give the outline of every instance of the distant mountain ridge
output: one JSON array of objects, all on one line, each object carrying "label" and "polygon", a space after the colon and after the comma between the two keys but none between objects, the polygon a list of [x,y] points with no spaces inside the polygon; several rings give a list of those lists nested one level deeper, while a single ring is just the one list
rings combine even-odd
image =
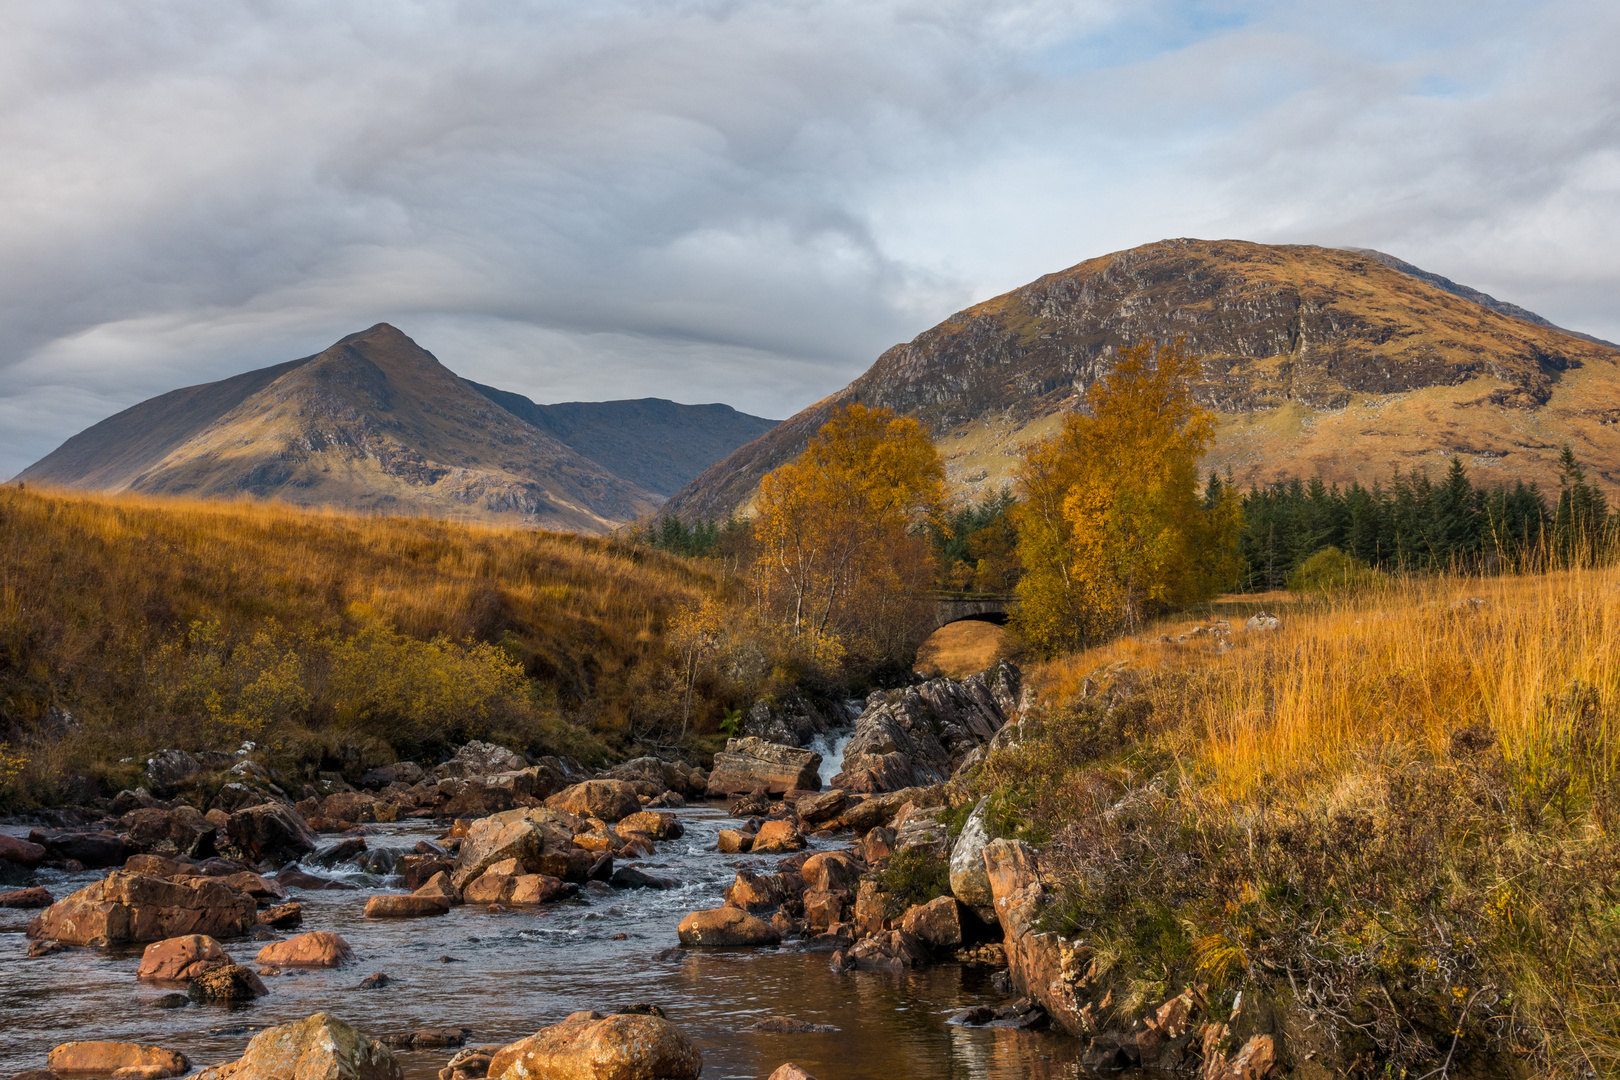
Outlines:
[{"label": "distant mountain ridge", "polygon": [[466,380],[470,386],[502,407],[618,475],[658,495],[671,496],[715,461],[774,428],[778,421],[751,416],[723,404],[687,405],[655,398],[598,402],[568,402],[541,406],[522,395]]},{"label": "distant mountain ridge", "polygon": [[[319,354],[149,399],[85,430],[18,475],[17,480],[99,490],[214,497],[249,495],[355,510],[534,525],[597,534],[654,512],[664,497],[569,446],[569,442],[612,448],[615,427],[624,428],[615,456],[621,465],[671,489],[705,464],[695,444],[677,461],[659,446],[664,432],[648,414],[656,414],[678,430],[714,407],[607,402],[595,410],[563,407],[560,417],[573,419],[565,439],[508,410],[492,396],[506,393],[468,383],[391,325],[380,324],[339,341]],[[742,442],[772,422],[733,412],[726,427],[703,444],[727,452],[725,429]],[[614,406],[640,406],[634,428]],[[551,409],[508,394],[531,411]],[[638,469],[637,456],[661,459]]]},{"label": "distant mountain ridge", "polygon": [[762,475],[797,456],[833,409],[850,402],[887,407],[925,423],[946,460],[948,485],[958,495],[973,496],[1009,482],[1026,444],[1056,430],[1093,380],[1110,368],[1120,348],[1145,339],[1167,342],[1180,336],[1205,365],[1196,396],[1218,414],[1217,442],[1202,465],[1231,472],[1242,485],[1315,474],[1339,483],[1387,477],[1394,468],[1442,470],[1450,455],[1461,453],[1478,478],[1520,478],[1556,488],[1556,457],[1567,440],[1595,477],[1620,486],[1620,352],[1608,344],[1555,328],[1544,319],[1382,254],[1311,246],[1176,239],[1094,258],[957,313],[910,341],[887,350],[861,377],[708,468],[663,508],[687,520],[721,517],[750,505]]}]

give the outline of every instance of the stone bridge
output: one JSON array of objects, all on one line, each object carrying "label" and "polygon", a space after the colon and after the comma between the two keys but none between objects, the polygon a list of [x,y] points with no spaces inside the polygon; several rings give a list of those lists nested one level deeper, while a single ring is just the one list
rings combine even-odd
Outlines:
[{"label": "stone bridge", "polygon": [[1019,602],[1016,596],[983,594],[933,594],[932,598],[936,604],[935,629],[958,621],[974,620],[1005,624],[1011,614],[1017,611]]}]

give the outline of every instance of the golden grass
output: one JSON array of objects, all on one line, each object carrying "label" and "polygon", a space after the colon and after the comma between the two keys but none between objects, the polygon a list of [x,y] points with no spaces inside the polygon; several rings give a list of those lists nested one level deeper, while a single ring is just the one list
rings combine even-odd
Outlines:
[{"label": "golden grass", "polygon": [[919,648],[915,666],[916,670],[932,677],[943,675],[953,678],[963,678],[986,669],[1008,653],[1009,643],[1008,630],[993,623],[974,620],[963,620],[937,629]]},{"label": "golden grass", "polygon": [[664,663],[663,625],[675,607],[716,590],[716,582],[693,563],[612,540],[415,518],[366,517],[296,508],[281,504],[100,495],[0,486],[0,732],[28,730],[54,705],[102,726],[115,726],[142,657],[195,622],[216,623],[222,639],[241,641],[272,622],[284,631],[348,629],[377,618],[410,638],[491,642],[508,651],[569,716],[582,709],[602,733],[625,729]]},{"label": "golden grass", "polygon": [[[1561,766],[1574,742],[1589,750],[1616,746],[1614,725],[1620,696],[1620,568],[1610,566],[1519,577],[1404,579],[1384,589],[1324,603],[1268,604],[1284,621],[1277,632],[1243,632],[1244,607],[1236,597],[1229,648],[1221,652],[1209,634],[1176,641],[1191,625],[1184,620],[1161,623],[1152,632],[1053,662],[1031,674],[1043,694],[1058,702],[1073,696],[1086,675],[1119,662],[1150,670],[1181,670],[1191,677],[1175,743],[1185,765],[1219,796],[1236,801],[1254,801],[1333,785],[1353,763],[1395,765],[1419,753],[1440,754],[1460,729],[1480,727],[1498,741],[1506,760],[1532,776]],[[1604,750],[1603,775],[1614,774],[1613,750]]]}]

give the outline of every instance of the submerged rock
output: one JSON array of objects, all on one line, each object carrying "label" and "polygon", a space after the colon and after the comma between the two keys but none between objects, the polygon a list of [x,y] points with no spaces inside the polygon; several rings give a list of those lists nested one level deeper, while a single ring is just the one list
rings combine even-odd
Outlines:
[{"label": "submerged rock", "polygon": [[243,964],[230,964],[210,969],[193,979],[188,987],[187,992],[189,998],[200,1003],[250,1001],[257,997],[267,995],[268,991],[257,974]]},{"label": "submerged rock", "polygon": [[283,941],[273,943],[261,949],[256,958],[258,963],[275,967],[335,968],[354,959],[353,952],[347,942],[338,934],[325,931],[315,931],[296,935]]},{"label": "submerged rock", "polygon": [[408,894],[374,896],[367,901],[362,915],[367,918],[407,918],[428,917],[448,914],[451,904],[445,897],[428,895]]},{"label": "submerged rock", "polygon": [[52,1049],[48,1056],[48,1069],[60,1077],[111,1077],[123,1070],[140,1070],[123,1075],[156,1078],[179,1076],[190,1070],[190,1062],[183,1053],[158,1047],[127,1043],[99,1041],[81,1041],[62,1044]]},{"label": "submerged rock", "polygon": [[209,936],[193,934],[176,937],[153,943],[144,950],[137,974],[138,979],[158,981],[189,981],[216,967],[228,966],[233,962],[216,940]]}]

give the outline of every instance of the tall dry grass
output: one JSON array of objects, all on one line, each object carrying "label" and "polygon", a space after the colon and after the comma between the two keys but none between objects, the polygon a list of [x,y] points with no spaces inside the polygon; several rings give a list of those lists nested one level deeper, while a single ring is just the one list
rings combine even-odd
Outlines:
[{"label": "tall dry grass", "polygon": [[691,562],[611,540],[411,518],[365,517],[258,502],[220,502],[100,495],[0,486],[0,741],[40,740],[63,710],[99,733],[104,753],[149,751],[162,725],[134,709],[148,663],[200,624],[225,651],[270,627],[280,639],[318,633],[337,640],[377,622],[410,639],[489,643],[519,662],[549,708],[610,740],[626,737],[666,687],[663,630],[675,609],[716,591],[715,580]]},{"label": "tall dry grass", "polygon": [[1269,1001],[1325,1041],[1315,1049],[1343,1075],[1448,1075],[1441,1062],[1465,1060],[1473,1075],[1591,1076],[1620,1074],[1620,569],[1599,565],[1521,577],[1398,579],[1377,589],[1323,600],[1267,598],[1281,628],[1244,633],[1241,622],[1261,605],[1239,600],[1225,606],[1232,633],[1216,633],[1211,619],[1168,621],[1137,637],[1048,664],[1030,674],[1041,701],[1021,746],[989,758],[979,780],[1002,824],[1046,845],[1057,895],[1050,926],[1089,941],[1117,964],[1118,1001],[1142,1002],[1180,986],[1200,986],[1215,1012],[1240,992]]}]

